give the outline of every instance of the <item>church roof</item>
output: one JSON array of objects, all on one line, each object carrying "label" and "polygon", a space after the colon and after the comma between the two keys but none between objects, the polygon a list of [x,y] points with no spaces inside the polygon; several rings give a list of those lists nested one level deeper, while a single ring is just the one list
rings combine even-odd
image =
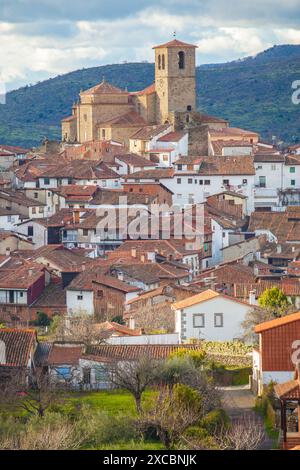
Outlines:
[{"label": "church roof", "polygon": [[146,126],[147,124],[145,120],[135,111],[134,110],[127,113],[104,122],[97,123],[97,127],[101,127],[101,128],[114,126],[115,127],[135,127]]},{"label": "church roof", "polygon": [[173,40],[168,42],[160,45],[154,46],[153,49],[160,48],[175,48],[179,47],[192,48],[197,48],[198,46],[183,42],[176,39]]},{"label": "church roof", "polygon": [[114,86],[108,82],[104,80],[102,82],[91,88],[80,93],[84,95],[87,94],[127,94],[129,93],[119,88]]}]

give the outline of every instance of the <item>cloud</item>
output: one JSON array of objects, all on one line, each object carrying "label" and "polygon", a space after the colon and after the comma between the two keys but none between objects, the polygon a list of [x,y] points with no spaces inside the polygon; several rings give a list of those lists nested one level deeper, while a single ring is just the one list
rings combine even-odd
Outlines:
[{"label": "cloud", "polygon": [[254,54],[269,47],[275,43],[300,43],[300,0],[267,0],[255,1],[245,0],[239,3],[234,0],[137,0],[73,0],[72,3],[59,0],[1,0],[0,11],[0,75],[10,88],[17,84],[26,83],[85,67],[125,61],[153,60],[152,45],[171,39],[174,29],[180,39],[198,44],[197,57],[198,63],[208,63],[228,61]]}]

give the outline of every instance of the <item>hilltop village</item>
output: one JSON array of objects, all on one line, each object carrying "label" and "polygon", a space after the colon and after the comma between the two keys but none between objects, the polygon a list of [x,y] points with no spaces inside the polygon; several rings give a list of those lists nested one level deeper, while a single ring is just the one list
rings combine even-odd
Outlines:
[{"label": "hilltop village", "polygon": [[[0,144],[0,368],[25,368],[31,375],[39,364],[54,377],[71,368],[77,371],[74,387],[83,382],[87,389],[109,388],[108,379],[96,373],[97,364],[104,365],[113,360],[134,361],[145,351],[152,357],[163,358],[180,349],[201,349],[205,343],[212,346],[209,354],[228,365],[228,358],[250,368],[251,391],[261,397],[269,383],[276,383],[275,393],[281,415],[282,447],[289,448],[300,444],[300,386],[298,364],[291,358],[300,338],[300,145],[281,147],[262,141],[259,134],[251,130],[233,127],[224,119],[198,112],[196,108],[195,66],[196,46],[174,39],[153,48],[155,56],[155,83],[145,89],[132,92],[120,89],[103,79],[94,87],[81,91],[68,116],[62,120],[61,142],[44,141],[40,148],[28,149]],[[271,292],[281,296],[287,308],[280,311],[277,304],[266,312],[261,299]],[[63,320],[64,330],[60,341],[47,335],[57,320]],[[216,345],[223,345],[222,353],[231,344],[248,345],[240,352],[221,354]],[[88,346],[78,326],[81,321],[90,327]],[[251,325],[246,339],[245,326],[250,313],[255,311],[256,319]],[[189,228],[182,222],[186,216]],[[1,355],[1,344],[7,353]]]}]

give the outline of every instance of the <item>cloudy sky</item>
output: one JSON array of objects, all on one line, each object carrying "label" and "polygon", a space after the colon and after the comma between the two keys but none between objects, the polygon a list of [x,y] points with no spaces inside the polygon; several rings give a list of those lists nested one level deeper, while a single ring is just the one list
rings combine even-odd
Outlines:
[{"label": "cloudy sky", "polygon": [[300,0],[207,0],[48,0],[0,0],[0,79],[6,83],[7,89],[30,83],[80,68],[129,61],[154,60],[151,46],[171,39],[174,29],[178,38],[198,45],[197,56],[198,64],[228,61],[257,53],[275,44],[300,44]]}]

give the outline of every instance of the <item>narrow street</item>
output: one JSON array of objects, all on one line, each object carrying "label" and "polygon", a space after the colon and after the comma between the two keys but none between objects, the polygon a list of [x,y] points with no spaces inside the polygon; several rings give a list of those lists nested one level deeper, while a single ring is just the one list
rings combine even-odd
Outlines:
[{"label": "narrow street", "polygon": [[[222,403],[223,407],[232,420],[233,420],[246,415],[251,417],[259,423],[263,425],[263,421],[260,415],[256,413],[254,409],[255,403],[255,397],[252,393],[248,385],[244,385],[242,386],[237,386],[219,387],[219,389],[222,393]],[[260,446],[260,450],[269,450],[273,448],[273,440],[266,435],[265,440]]]}]

